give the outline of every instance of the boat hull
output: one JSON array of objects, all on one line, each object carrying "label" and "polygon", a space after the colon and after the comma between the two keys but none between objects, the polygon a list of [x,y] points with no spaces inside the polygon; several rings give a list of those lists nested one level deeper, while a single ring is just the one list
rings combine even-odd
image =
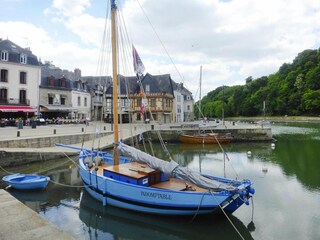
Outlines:
[{"label": "boat hull", "polygon": [[11,174],[13,175],[8,175],[2,178],[3,181],[8,185],[15,189],[22,190],[30,190],[43,189],[47,186],[50,179],[49,177],[43,175],[27,174]]},{"label": "boat hull", "polygon": [[189,135],[181,134],[179,137],[180,142],[184,143],[188,143],[207,144],[218,144],[218,142],[221,143],[229,143],[232,139],[232,137],[224,136],[216,136],[216,137],[212,135]]},{"label": "boat hull", "polygon": [[206,214],[210,214],[222,208],[227,209],[234,201],[238,202],[231,208],[227,211],[233,212],[244,203],[238,194],[231,193],[227,191],[223,191],[219,193],[183,191],[178,191],[162,189],[131,184],[96,174],[95,170],[92,172],[87,169],[82,160],[80,160],[80,174],[87,191],[90,195],[99,201],[105,206],[109,205],[125,209],[147,213],[165,215],[185,215]]}]

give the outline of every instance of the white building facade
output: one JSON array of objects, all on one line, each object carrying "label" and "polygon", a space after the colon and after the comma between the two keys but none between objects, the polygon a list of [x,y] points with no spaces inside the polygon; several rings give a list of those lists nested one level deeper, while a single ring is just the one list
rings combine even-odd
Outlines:
[{"label": "white building facade", "polygon": [[41,77],[41,68],[36,56],[28,49],[24,49],[9,40],[0,40],[0,109],[2,117],[14,116],[17,117],[23,117],[27,114],[36,116],[39,103],[39,85]]}]

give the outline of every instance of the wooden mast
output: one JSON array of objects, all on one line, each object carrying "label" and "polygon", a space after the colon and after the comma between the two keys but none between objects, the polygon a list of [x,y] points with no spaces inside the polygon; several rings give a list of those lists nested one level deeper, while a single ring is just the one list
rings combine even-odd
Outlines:
[{"label": "wooden mast", "polygon": [[[116,16],[116,12],[117,8],[115,2],[115,0],[111,0],[111,29],[112,51],[112,55],[113,77],[113,112],[114,134],[114,142],[116,145],[119,141],[118,130],[118,87],[117,56],[117,47]],[[119,157],[117,153],[117,147],[115,144],[113,156],[114,158],[114,165],[119,165]]]},{"label": "wooden mast", "polygon": [[201,95],[202,81],[202,66],[200,66],[200,76],[199,85],[200,89],[199,100],[199,121],[201,118],[201,112],[202,114],[201,109]]}]

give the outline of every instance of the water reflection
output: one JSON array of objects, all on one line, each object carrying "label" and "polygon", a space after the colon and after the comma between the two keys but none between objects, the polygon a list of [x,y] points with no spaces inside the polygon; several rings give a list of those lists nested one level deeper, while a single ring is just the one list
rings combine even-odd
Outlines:
[{"label": "water reflection", "polygon": [[[239,239],[239,236],[224,216],[199,216],[191,223],[192,217],[173,217],[153,216],[120,209],[112,207],[104,207],[94,199],[84,190],[81,198],[79,214],[80,218],[87,226],[87,233],[91,238],[96,237],[97,239],[104,238],[105,233],[112,234],[114,238],[143,239],[210,239],[214,236],[215,239]],[[253,239],[247,227],[236,217],[230,216],[231,220],[235,225],[245,239]]]},{"label": "water reflection", "polygon": [[[198,171],[222,176],[225,172],[228,177],[248,178],[252,180],[257,191],[254,197],[254,219],[251,223],[251,207],[242,207],[232,215],[231,219],[245,239],[320,239],[320,232],[317,228],[320,224],[320,215],[318,210],[320,206],[320,164],[319,125],[286,125],[271,126],[276,129],[275,133],[276,142],[273,150],[270,142],[260,143],[235,143],[223,145],[224,149],[228,155],[229,160],[224,161],[224,156],[218,145],[210,145],[168,144],[167,146],[173,158],[183,165]],[[49,175],[54,182],[50,182],[45,192],[21,192],[10,189],[10,193],[60,228],[69,232],[78,239],[224,239],[240,239],[224,215],[214,216],[199,216],[191,223],[191,217],[176,218],[146,215],[110,207],[105,208],[84,191],[77,167],[67,159],[59,161],[52,161],[15,168],[7,169],[12,172],[29,173],[37,172]],[[158,144],[154,144],[154,151],[158,157],[168,157]],[[249,157],[248,151],[253,152]]]}]

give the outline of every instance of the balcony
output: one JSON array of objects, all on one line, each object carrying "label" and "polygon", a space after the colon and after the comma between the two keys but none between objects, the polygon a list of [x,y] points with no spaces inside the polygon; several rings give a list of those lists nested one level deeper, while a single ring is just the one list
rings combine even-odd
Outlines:
[{"label": "balcony", "polygon": [[18,105],[29,106],[30,104],[30,100],[28,99],[23,99],[13,98],[10,98],[6,99],[0,99],[0,105]]}]

